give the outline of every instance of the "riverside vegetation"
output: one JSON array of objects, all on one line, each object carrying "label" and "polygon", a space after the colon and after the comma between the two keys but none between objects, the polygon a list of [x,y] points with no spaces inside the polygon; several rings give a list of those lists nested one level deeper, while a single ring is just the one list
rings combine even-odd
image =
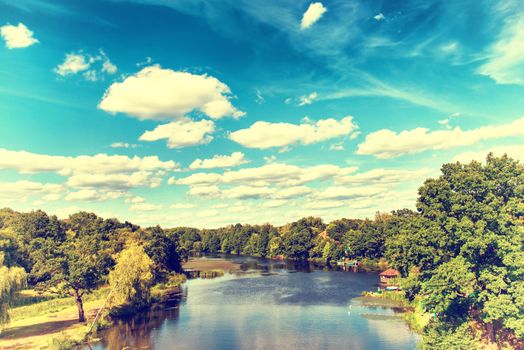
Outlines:
[{"label": "riverside vegetation", "polygon": [[0,321],[7,325],[10,305],[14,315],[21,306],[15,307],[23,294],[14,292],[27,284],[35,290],[70,298],[76,305],[79,322],[85,322],[84,300],[104,289],[104,299],[111,290],[111,303],[116,310],[124,308],[138,309],[151,303],[151,286],[168,284],[175,279],[180,283],[181,261],[193,254],[218,252],[300,260],[320,261],[329,264],[344,258],[356,259],[365,262],[385,262],[400,271],[403,292],[394,296],[417,311],[410,316],[423,335],[420,348],[430,349],[523,348],[524,333],[524,166],[511,158],[488,155],[485,165],[478,162],[444,164],[439,177],[426,180],[419,190],[416,211],[403,209],[387,213],[377,213],[374,219],[342,219],[326,224],[319,218],[308,217],[280,227],[269,225],[235,225],[213,230],[182,227],[167,229],[158,227],[141,228],[128,222],[122,223],[115,219],[103,219],[91,213],[79,212],[62,221],[41,211],[19,213],[9,209],[0,210],[0,245],[4,264],[0,278]]}]

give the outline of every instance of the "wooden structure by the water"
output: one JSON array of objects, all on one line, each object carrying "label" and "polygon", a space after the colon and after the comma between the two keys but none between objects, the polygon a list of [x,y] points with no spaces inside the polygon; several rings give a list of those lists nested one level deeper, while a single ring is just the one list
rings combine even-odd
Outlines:
[{"label": "wooden structure by the water", "polygon": [[395,281],[399,276],[400,278],[400,273],[399,271],[392,268],[387,269],[387,270],[380,273],[380,283],[389,286],[397,286],[397,282],[396,284]]}]

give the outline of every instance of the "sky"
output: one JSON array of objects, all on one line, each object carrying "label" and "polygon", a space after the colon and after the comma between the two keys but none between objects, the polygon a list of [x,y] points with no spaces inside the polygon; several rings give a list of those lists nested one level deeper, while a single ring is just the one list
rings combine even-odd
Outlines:
[{"label": "sky", "polygon": [[64,218],[80,209],[142,225],[217,227],[239,222],[257,224],[268,222],[278,225],[312,215],[326,220],[373,217],[376,212],[416,207],[417,190],[427,177],[436,177],[443,162],[483,160],[488,152],[507,154],[524,162],[524,2],[517,0],[434,1],[340,0],[315,2],[296,0],[89,0],[0,0],[0,206],[23,211],[41,209]]}]

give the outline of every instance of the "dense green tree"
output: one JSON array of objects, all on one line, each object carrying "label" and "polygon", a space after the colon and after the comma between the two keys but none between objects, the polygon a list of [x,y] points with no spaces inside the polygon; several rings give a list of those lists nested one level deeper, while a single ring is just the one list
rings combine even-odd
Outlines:
[{"label": "dense green tree", "polygon": [[386,256],[405,276],[411,267],[420,267],[419,281],[422,287],[420,292],[429,310],[436,311],[456,328],[469,319],[474,319],[484,325],[491,341],[496,341],[496,335],[502,327],[512,330],[517,337],[524,338],[524,290],[523,286],[524,276],[524,166],[506,156],[496,158],[488,154],[485,165],[475,161],[468,164],[453,163],[442,165],[442,175],[434,179],[428,179],[420,189],[417,205],[420,216],[410,224],[399,224],[399,235],[387,240]]},{"label": "dense green tree", "polygon": [[143,238],[145,251],[153,261],[155,265],[154,273],[156,282],[162,280],[168,275],[169,272],[173,271],[177,272],[181,271],[180,259],[177,250],[176,240],[172,237],[167,235],[165,231],[159,226],[151,227],[144,230]]}]

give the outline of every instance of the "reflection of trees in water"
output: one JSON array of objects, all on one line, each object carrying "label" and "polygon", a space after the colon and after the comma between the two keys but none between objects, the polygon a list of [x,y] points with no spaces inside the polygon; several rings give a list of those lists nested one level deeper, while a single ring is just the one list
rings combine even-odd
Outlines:
[{"label": "reflection of trees in water", "polygon": [[179,316],[179,302],[171,302],[163,304],[155,304],[149,311],[138,314],[130,318],[120,320],[110,328],[104,332],[102,342],[105,348],[109,350],[120,350],[125,348],[134,349],[152,349],[152,339],[151,332],[156,329],[159,329],[162,323],[166,320],[177,319]]}]

